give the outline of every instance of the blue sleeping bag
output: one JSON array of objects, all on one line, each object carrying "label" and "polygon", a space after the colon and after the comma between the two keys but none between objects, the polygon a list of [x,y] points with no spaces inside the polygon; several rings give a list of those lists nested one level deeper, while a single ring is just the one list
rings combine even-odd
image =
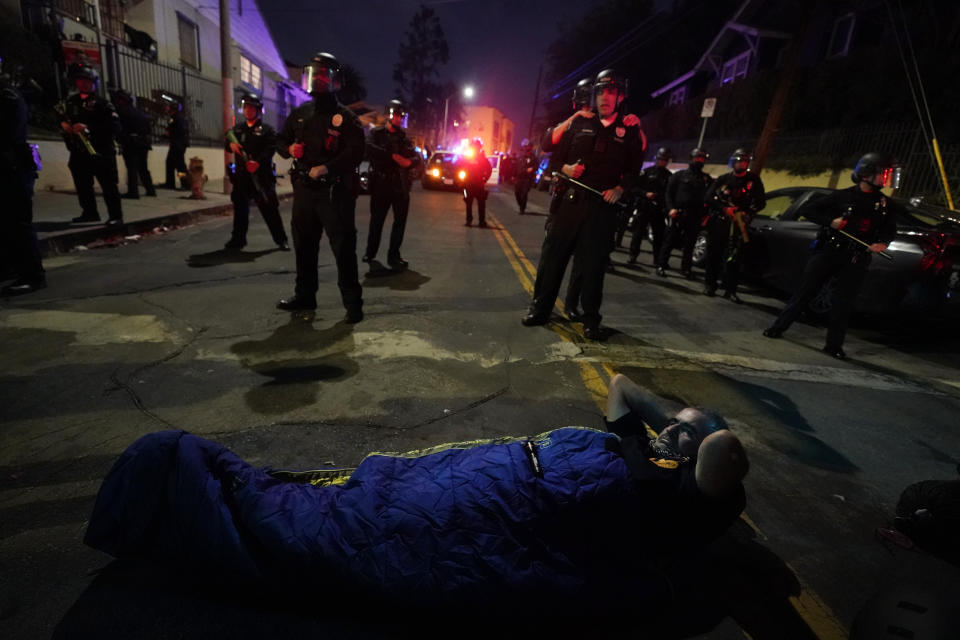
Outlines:
[{"label": "blue sleeping bag", "polygon": [[219,444],[179,431],[158,432],[140,438],[124,452],[103,481],[84,542],[113,556],[141,555],[230,581],[295,585],[323,583],[351,586],[396,600],[429,604],[476,604],[519,596],[551,598],[563,595],[608,602],[659,593],[663,585],[636,561],[641,501],[613,434],[571,426],[536,436],[452,444],[404,454],[370,454],[356,469],[291,472],[256,469]]}]

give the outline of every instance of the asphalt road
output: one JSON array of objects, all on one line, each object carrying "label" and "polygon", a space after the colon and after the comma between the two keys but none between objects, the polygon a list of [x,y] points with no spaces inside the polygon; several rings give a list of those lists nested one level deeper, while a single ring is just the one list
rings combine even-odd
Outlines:
[{"label": "asphalt road", "polygon": [[[604,291],[605,341],[593,344],[558,313],[549,327],[521,327],[543,235],[546,196],[534,191],[528,216],[518,216],[509,186],[490,196],[490,229],[463,226],[462,202],[455,193],[414,190],[403,253],[411,265],[406,273],[379,273],[362,266],[366,319],[354,326],[343,323],[332,256],[325,244],[321,252],[319,307],[314,317],[277,311],[274,302],[293,291],[293,254],[276,251],[256,213],[244,252],[220,251],[229,234],[228,216],[123,247],[70,254],[47,261],[49,288],[28,297],[0,300],[0,626],[3,638],[294,636],[337,631],[338,637],[400,637],[423,625],[365,611],[361,621],[349,610],[249,601],[212,593],[181,575],[119,562],[82,545],[82,536],[100,481],[116,458],[135,438],[157,429],[180,428],[224,443],[253,464],[293,469],[355,465],[370,451],[406,451],[445,442],[540,432],[566,424],[600,427],[606,386],[613,372],[623,372],[653,390],[671,406],[702,405],[718,409],[742,438],[751,458],[746,515],[729,535],[687,564],[675,564],[679,592],[697,596],[682,605],[701,612],[697,623],[678,620],[666,637],[841,638],[869,597],[883,590],[913,588],[934,606],[960,583],[956,567],[921,553],[883,547],[873,530],[888,520],[902,488],[922,479],[955,477],[960,451],[960,339],[945,324],[865,321],[851,331],[846,347],[850,360],[841,363],[821,353],[824,328],[799,323],[779,342],[759,336],[783,304],[780,295],[747,284],[743,305],[701,295],[702,281],[655,277],[647,250],[632,269],[620,250]],[[366,239],[368,199],[358,202],[359,254]]]}]

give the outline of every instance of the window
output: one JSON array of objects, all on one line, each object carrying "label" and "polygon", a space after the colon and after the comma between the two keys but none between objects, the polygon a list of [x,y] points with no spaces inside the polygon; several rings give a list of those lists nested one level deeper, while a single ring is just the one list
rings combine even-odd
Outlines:
[{"label": "window", "polygon": [[846,56],[848,54],[852,40],[855,23],[855,13],[849,13],[840,17],[835,20],[827,53],[827,58],[833,58]]},{"label": "window", "polygon": [[255,89],[261,89],[261,68],[246,57],[242,55],[240,57],[240,79],[242,83],[246,84]]},{"label": "window", "polygon": [[178,12],[178,27],[180,46],[180,60],[182,64],[200,70],[199,34],[197,25]]},{"label": "window", "polygon": [[724,64],[721,76],[721,84],[726,84],[732,82],[738,78],[743,78],[747,77],[751,53],[747,51],[729,60]]},{"label": "window", "polygon": [[682,104],[686,101],[686,96],[687,86],[682,86],[672,91],[670,95],[669,102],[669,106]]}]

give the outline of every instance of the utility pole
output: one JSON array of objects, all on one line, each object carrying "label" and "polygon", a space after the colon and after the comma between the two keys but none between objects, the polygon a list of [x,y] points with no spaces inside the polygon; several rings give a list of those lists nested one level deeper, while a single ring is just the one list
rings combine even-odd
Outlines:
[{"label": "utility pole", "polygon": [[778,85],[776,89],[762,130],[753,157],[752,170],[759,175],[762,171],[770,148],[779,126],[795,76],[799,53],[807,34],[814,10],[820,2],[804,2],[801,10],[800,27],[794,38],[787,46],[786,61],[780,73]]},{"label": "utility pole", "polygon": [[527,138],[529,140],[532,136],[535,115],[539,97],[539,94],[542,76],[543,66],[541,62],[538,73],[538,77],[535,90]]},{"label": "utility pole", "polygon": [[[233,127],[233,92],[231,68],[231,39],[230,16],[230,0],[219,0],[220,42],[222,86],[222,130],[227,131]],[[223,193],[228,195],[231,190],[231,184],[226,175],[226,168],[233,160],[233,154],[229,151],[224,151],[224,170]]]}]

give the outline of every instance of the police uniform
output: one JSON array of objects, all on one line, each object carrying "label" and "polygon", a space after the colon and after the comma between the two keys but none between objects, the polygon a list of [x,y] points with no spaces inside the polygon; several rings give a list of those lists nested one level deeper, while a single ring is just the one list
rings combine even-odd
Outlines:
[{"label": "police uniform", "polygon": [[82,212],[75,221],[93,221],[100,220],[93,186],[95,177],[100,185],[107,208],[109,221],[116,223],[122,222],[123,215],[119,191],[115,141],[121,131],[121,123],[113,105],[94,93],[85,96],[75,93],[67,98],[61,120],[71,125],[82,123],[87,126],[89,141],[95,153],[91,155],[77,134],[63,133],[70,155],[68,165],[72,175]]},{"label": "police uniform", "polygon": [[[286,309],[315,308],[315,296],[318,286],[318,253],[322,233],[326,231],[336,261],[341,298],[350,318],[362,317],[362,289],[358,279],[355,215],[357,183],[357,168],[364,155],[364,136],[361,124],[352,111],[341,105],[333,93],[319,93],[311,100],[292,111],[278,137],[278,153],[285,158],[290,158],[289,146],[296,142],[304,144],[303,156],[295,161],[292,173],[294,192],[292,227],[297,269],[295,298],[281,302],[279,306]],[[316,180],[309,177],[310,168],[324,165],[329,172]]]},{"label": "police uniform", "polygon": [[[387,258],[388,264],[403,266],[400,250],[403,241],[410,203],[411,171],[421,159],[402,127],[391,125],[377,126],[371,133],[366,147],[370,163],[370,209],[371,215],[364,261],[375,259],[379,249],[383,228],[388,211],[393,207],[393,222]],[[412,161],[410,167],[403,168],[394,161],[393,154],[398,154]]]},{"label": "police uniform", "polygon": [[[846,329],[856,296],[867,272],[873,254],[869,250],[828,226],[829,222],[820,230],[812,253],[805,267],[799,288],[771,327],[764,332],[768,337],[779,337],[792,323],[830,277],[837,276],[824,350],[837,357],[844,357],[842,350]],[[857,185],[844,190],[836,191],[812,204],[814,211],[810,216],[816,218],[818,211],[825,219],[841,217],[847,222],[841,230],[868,244],[880,243],[888,244],[896,237],[896,219],[902,212],[902,207],[883,195],[879,189],[866,193]]]},{"label": "police uniform", "polygon": [[674,173],[669,179],[665,193],[666,206],[667,212],[675,208],[678,212],[677,218],[672,218],[666,232],[659,260],[659,269],[666,270],[669,266],[670,254],[674,246],[682,243],[681,272],[689,277],[692,269],[692,254],[705,212],[705,195],[713,179],[696,163],[692,163],[689,168]]},{"label": "police uniform", "polygon": [[[533,297],[525,324],[541,323],[548,319],[556,299],[568,261],[572,254],[582,269],[582,284],[580,299],[583,309],[582,319],[589,333],[599,331],[603,281],[616,230],[618,207],[605,203],[601,197],[568,183],[561,197],[557,212],[548,218],[547,232],[542,247]],[[606,127],[599,118],[576,118],[564,133],[554,154],[557,165],[581,163],[586,167],[578,181],[601,192],[619,186],[626,191],[631,187],[642,161],[642,144],[637,126],[625,126],[621,113],[617,113],[614,121]]]},{"label": "police uniform", "polygon": [[706,196],[708,206],[713,210],[707,225],[708,237],[705,272],[705,293],[711,296],[717,287],[718,275],[723,274],[722,286],[726,296],[738,301],[736,294],[739,281],[740,266],[745,241],[740,226],[723,211],[726,207],[733,207],[741,217],[744,229],[748,229],[755,214],[764,208],[766,203],[763,182],[757,174],[749,170],[739,177],[734,171],[721,176],[711,184]]},{"label": "police uniform", "polygon": [[[227,244],[227,248],[241,248],[245,246],[249,222],[250,198],[255,201],[275,243],[282,249],[287,250],[287,237],[279,211],[279,204],[276,192],[276,180],[273,164],[273,156],[277,148],[277,135],[275,130],[259,118],[251,127],[244,119],[232,128],[233,135],[243,148],[242,155],[237,153],[235,162],[230,171],[230,178],[233,185],[231,199],[234,209],[233,229],[231,239]],[[260,165],[252,175],[246,168],[246,161],[255,161]],[[230,151],[229,138],[225,148]]]},{"label": "police uniform", "polygon": [[155,196],[156,193],[148,165],[148,154],[151,149],[152,128],[149,116],[133,104],[118,104],[117,111],[121,124],[120,144],[122,156],[127,170],[127,193],[122,197],[131,198],[139,198],[139,182],[142,181],[147,196]]},{"label": "police uniform", "polygon": [[485,217],[485,204],[488,194],[485,188],[486,183],[492,174],[492,167],[481,149],[477,147],[475,155],[468,158],[461,158],[457,165],[457,170],[467,172],[463,184],[463,191],[466,208],[466,225],[471,226],[473,218],[473,201],[477,200],[478,208],[479,227],[487,227]]},{"label": "police uniform", "polygon": [[185,160],[186,149],[190,146],[189,129],[189,122],[184,114],[178,110],[169,117],[166,132],[169,145],[165,165],[165,181],[164,188],[177,189],[177,172],[187,173],[187,166]]},{"label": "police uniform", "polygon": [[27,140],[28,107],[21,93],[4,78],[0,77],[0,191],[3,195],[4,204],[0,209],[0,218],[3,252],[10,260],[10,264],[17,277],[14,282],[4,288],[3,293],[8,294],[26,293],[46,286],[45,277],[38,240],[32,224],[32,200],[37,168]]},{"label": "police uniform", "polygon": [[525,213],[529,192],[533,182],[538,164],[537,159],[531,150],[525,150],[519,157],[515,159],[514,176],[514,185],[515,196],[519,209],[521,215]]},{"label": "police uniform", "polygon": [[[648,225],[653,229],[653,243],[652,250],[654,267],[659,266],[659,260],[662,249],[666,212],[664,208],[666,188],[672,173],[669,169],[655,164],[642,172],[639,177],[636,189],[638,196],[638,206],[631,231],[632,237],[629,249],[630,263],[635,262],[647,230]],[[655,193],[654,199],[647,198],[646,193]]]}]

